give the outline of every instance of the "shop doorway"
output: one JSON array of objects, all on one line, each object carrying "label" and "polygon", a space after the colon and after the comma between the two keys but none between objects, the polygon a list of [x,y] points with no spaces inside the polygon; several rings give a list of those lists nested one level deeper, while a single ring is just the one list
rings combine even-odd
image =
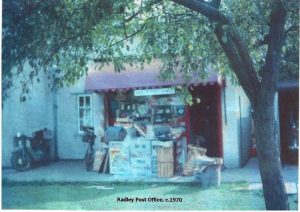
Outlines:
[{"label": "shop doorway", "polygon": [[283,89],[279,91],[279,105],[280,127],[280,131],[281,151],[282,161],[285,163],[294,163],[298,164],[298,148],[294,148],[299,145],[298,137],[299,129],[299,92],[298,88],[294,89]]},{"label": "shop doorway", "polygon": [[223,157],[222,130],[222,125],[221,102],[221,88],[218,84],[211,85],[202,85],[190,87],[190,92],[193,98],[193,105],[189,107],[191,130],[191,143],[207,149],[207,155],[211,157]]}]

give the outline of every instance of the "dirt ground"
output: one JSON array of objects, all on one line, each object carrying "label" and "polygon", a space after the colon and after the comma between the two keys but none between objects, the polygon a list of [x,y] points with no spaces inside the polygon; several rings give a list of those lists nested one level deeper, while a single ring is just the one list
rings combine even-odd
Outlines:
[{"label": "dirt ground", "polygon": [[[2,209],[50,209],[59,210],[63,209],[70,210],[263,210],[265,209],[262,191],[258,190],[254,191],[238,191],[239,188],[247,186],[247,183],[232,183],[222,184],[220,188],[209,188],[205,189],[200,187],[196,184],[129,184],[121,183],[113,184],[91,183],[16,183],[3,182],[2,189]],[[296,210],[298,209],[297,195],[290,195],[289,198],[291,209]]]}]

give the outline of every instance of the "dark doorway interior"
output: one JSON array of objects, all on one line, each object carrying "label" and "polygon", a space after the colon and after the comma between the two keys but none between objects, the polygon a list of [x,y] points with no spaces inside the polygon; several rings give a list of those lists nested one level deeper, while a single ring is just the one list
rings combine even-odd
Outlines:
[{"label": "dark doorway interior", "polygon": [[207,155],[211,157],[222,157],[222,130],[221,126],[222,122],[221,107],[221,98],[220,94],[221,88],[219,85],[215,84],[216,85],[208,85],[204,86],[202,85],[190,87],[190,92],[193,97],[194,104],[190,108],[191,138],[191,143],[205,148],[207,149]]},{"label": "dark doorway interior", "polygon": [[[285,89],[279,90],[279,105],[280,127],[280,131],[281,149],[282,161],[286,163],[298,163],[298,149],[291,148],[293,145],[293,140],[295,135],[294,134],[299,128],[299,92],[298,88],[296,89]],[[298,143],[298,138],[297,141]]]}]

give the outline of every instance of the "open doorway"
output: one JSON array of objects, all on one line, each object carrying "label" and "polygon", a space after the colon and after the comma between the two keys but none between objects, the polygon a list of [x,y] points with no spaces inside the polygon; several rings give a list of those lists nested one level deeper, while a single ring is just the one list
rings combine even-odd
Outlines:
[{"label": "open doorway", "polygon": [[282,161],[286,163],[294,163],[298,164],[298,147],[299,143],[298,139],[299,125],[299,92],[298,88],[296,89],[283,89],[279,91],[279,97],[280,129],[281,151]]},{"label": "open doorway", "polygon": [[204,86],[202,85],[190,87],[190,92],[193,98],[194,104],[189,107],[191,128],[191,143],[207,149],[207,155],[211,157],[222,157],[223,153],[222,146],[223,148],[222,139],[222,126],[221,103],[221,87],[216,84],[214,85],[208,85]]}]

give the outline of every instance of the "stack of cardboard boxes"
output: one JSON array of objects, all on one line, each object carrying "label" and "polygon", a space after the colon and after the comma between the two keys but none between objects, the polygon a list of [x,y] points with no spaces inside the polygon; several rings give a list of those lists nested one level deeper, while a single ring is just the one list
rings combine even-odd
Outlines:
[{"label": "stack of cardboard boxes", "polygon": [[173,176],[175,172],[181,172],[183,164],[185,164],[186,152],[186,139],[183,139],[174,143],[173,141],[166,141],[152,140],[142,137],[136,137],[134,138],[129,135],[127,135],[124,141],[109,141],[109,150],[110,172],[112,174],[121,175],[144,176],[150,176],[169,177]]},{"label": "stack of cardboard boxes", "polygon": [[131,174],[134,176],[150,176],[151,174],[151,159],[150,161],[151,155],[151,143],[150,141],[143,138],[139,138],[137,139],[133,139],[130,143],[130,152],[131,170]]},{"label": "stack of cardboard boxes", "polygon": [[129,147],[127,142],[117,141],[110,141],[109,144],[109,155],[110,169],[110,173],[120,175],[129,175],[130,173],[130,160]]}]

